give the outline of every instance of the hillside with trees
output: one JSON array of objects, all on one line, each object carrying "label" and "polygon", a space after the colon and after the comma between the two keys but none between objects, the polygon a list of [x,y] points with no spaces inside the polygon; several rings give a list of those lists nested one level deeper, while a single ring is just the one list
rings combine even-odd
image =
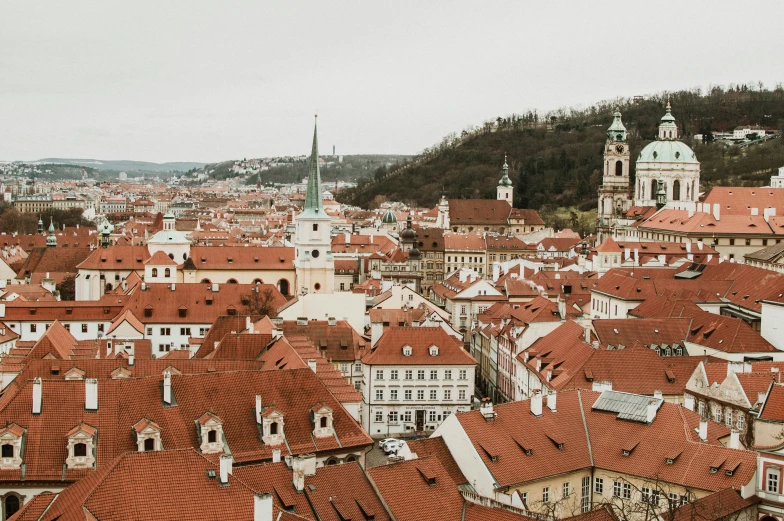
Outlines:
[{"label": "hillside with trees", "polygon": [[[662,93],[641,98],[602,102],[584,109],[564,109],[544,114],[533,112],[500,117],[481,126],[445,137],[442,142],[409,161],[376,170],[371,178],[361,181],[357,188],[341,193],[338,200],[363,207],[372,207],[382,200],[402,201],[415,206],[433,207],[442,193],[451,198],[494,198],[505,153],[515,187],[514,207],[538,209],[544,215],[553,215],[556,208],[573,208],[588,212],[596,207],[597,193],[601,180],[603,147],[614,106],[620,106],[632,149],[632,178],[636,156],[643,147],[655,138],[668,95]],[[701,191],[716,185],[766,185],[773,170],[784,165],[784,139],[773,139],[761,144],[743,147],[713,140],[713,133],[731,130],[740,125],[760,125],[769,130],[784,128],[784,89],[779,85],[773,90],[764,89],[761,84],[711,87],[707,92],[698,89],[668,93],[682,140],[692,146],[701,164]],[[703,140],[698,142],[693,137],[703,134]]]}]

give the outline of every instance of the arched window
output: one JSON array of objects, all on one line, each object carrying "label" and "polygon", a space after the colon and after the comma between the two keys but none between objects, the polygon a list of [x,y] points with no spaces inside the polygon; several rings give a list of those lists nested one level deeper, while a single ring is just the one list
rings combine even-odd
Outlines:
[{"label": "arched window", "polygon": [[355,455],[350,455],[346,458],[346,462],[348,463],[357,461],[357,459]]},{"label": "arched window", "polygon": [[261,279],[257,278],[255,280],[254,278],[253,284],[259,285],[257,284],[263,284],[263,281]]},{"label": "arched window", "polygon": [[615,164],[615,175],[618,176],[622,176],[623,174],[623,165],[622,161],[618,160]]},{"label": "arched window", "polygon": [[206,278],[201,280],[201,283],[207,284],[211,284],[211,280]]},{"label": "arched window", "polygon": [[75,458],[76,457],[83,457],[87,455],[87,448],[86,444],[82,443],[76,443],[73,448]]},{"label": "arched window", "polygon": [[677,179],[673,182],[672,193],[672,198],[675,202],[680,200],[680,183]]},{"label": "arched window", "polygon": [[278,433],[278,423],[276,422],[272,422],[270,425],[270,435],[277,435]]},{"label": "arched window", "polygon": [[170,277],[171,276],[171,272],[170,268],[165,268],[164,272],[164,276],[166,277]]},{"label": "arched window", "polygon": [[327,428],[328,421],[327,417],[321,417],[320,420],[320,427],[323,428]]},{"label": "arched window", "polygon": [[227,283],[232,284],[237,284],[237,280],[233,278],[232,278],[228,280]]},{"label": "arched window", "polygon": [[155,440],[152,438],[148,438],[144,440],[144,451],[154,451],[155,449]]},{"label": "arched window", "polygon": [[326,461],[326,465],[329,466],[336,465],[337,463],[337,459],[333,457],[331,457]]},{"label": "arched window", "polygon": [[169,258],[173,260],[174,256],[171,252],[169,255],[168,253]]},{"label": "arched window", "polygon": [[651,196],[650,198],[654,200],[656,199],[657,186],[657,182],[655,180],[651,182],[651,191],[650,189]]},{"label": "arched window", "polygon": [[152,268],[151,272],[151,276],[153,277],[157,277],[158,275],[158,269],[156,268]]},{"label": "arched window", "polygon": [[19,510],[20,506],[20,498],[15,495],[8,495],[5,499],[5,519],[8,519],[12,516]]},{"label": "arched window", "polygon": [[288,295],[289,293],[289,284],[288,280],[284,279],[280,279],[278,282],[278,289],[280,293],[284,295]]},{"label": "arched window", "polygon": [[217,440],[217,434],[216,430],[210,430],[207,437],[208,439],[208,443],[215,443]]}]

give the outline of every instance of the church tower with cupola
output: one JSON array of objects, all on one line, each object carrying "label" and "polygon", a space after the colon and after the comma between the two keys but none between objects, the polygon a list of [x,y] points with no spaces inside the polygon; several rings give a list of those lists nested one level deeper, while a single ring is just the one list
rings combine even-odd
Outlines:
[{"label": "church tower with cupola", "polygon": [[324,210],[322,197],[318,150],[317,131],[317,126],[314,126],[314,132],[311,156],[309,166],[309,174],[304,209],[296,218],[294,243],[295,249],[295,264],[298,295],[311,294],[331,294],[334,290],[334,276],[335,272],[333,256],[331,250],[331,218]]},{"label": "church tower with cupola", "polygon": [[602,184],[599,189],[598,196],[598,216],[599,220],[597,231],[600,241],[610,235],[613,219],[621,215],[631,207],[630,180],[630,152],[627,140],[627,131],[621,120],[621,114],[617,106],[613,116],[613,122],[607,130],[607,138],[604,151],[604,168]]},{"label": "church tower with cupola", "polygon": [[507,162],[506,155],[505,155],[503,167],[503,174],[501,179],[498,184],[497,191],[497,199],[507,201],[511,207],[513,204],[513,184],[509,177],[508,172],[509,168]]}]

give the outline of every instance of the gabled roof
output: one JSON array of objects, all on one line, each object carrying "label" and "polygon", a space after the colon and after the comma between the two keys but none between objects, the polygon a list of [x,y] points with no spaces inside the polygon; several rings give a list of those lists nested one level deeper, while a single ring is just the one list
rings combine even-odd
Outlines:
[{"label": "gabled roof", "polygon": [[[372,350],[362,358],[363,364],[372,365],[461,365],[472,366],[476,364],[476,360],[464,349],[462,343],[449,334],[442,327],[389,327],[378,341]],[[429,353],[431,346],[437,346],[438,354],[434,356]],[[411,347],[411,355],[403,355],[404,347]]]},{"label": "gabled roof", "polygon": [[161,250],[159,250],[148,259],[142,263],[146,265],[161,266],[175,266],[179,265]]}]

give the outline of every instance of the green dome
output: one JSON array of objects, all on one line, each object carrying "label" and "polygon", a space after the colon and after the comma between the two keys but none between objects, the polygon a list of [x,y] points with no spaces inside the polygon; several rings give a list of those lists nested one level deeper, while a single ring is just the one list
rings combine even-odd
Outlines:
[{"label": "green dome", "polygon": [[382,223],[385,224],[393,224],[397,223],[397,219],[394,213],[390,210],[388,210],[384,215],[382,219]]},{"label": "green dome", "polygon": [[641,151],[636,162],[685,163],[698,163],[696,156],[692,149],[688,146],[680,141],[668,140],[658,140],[650,143]]}]

